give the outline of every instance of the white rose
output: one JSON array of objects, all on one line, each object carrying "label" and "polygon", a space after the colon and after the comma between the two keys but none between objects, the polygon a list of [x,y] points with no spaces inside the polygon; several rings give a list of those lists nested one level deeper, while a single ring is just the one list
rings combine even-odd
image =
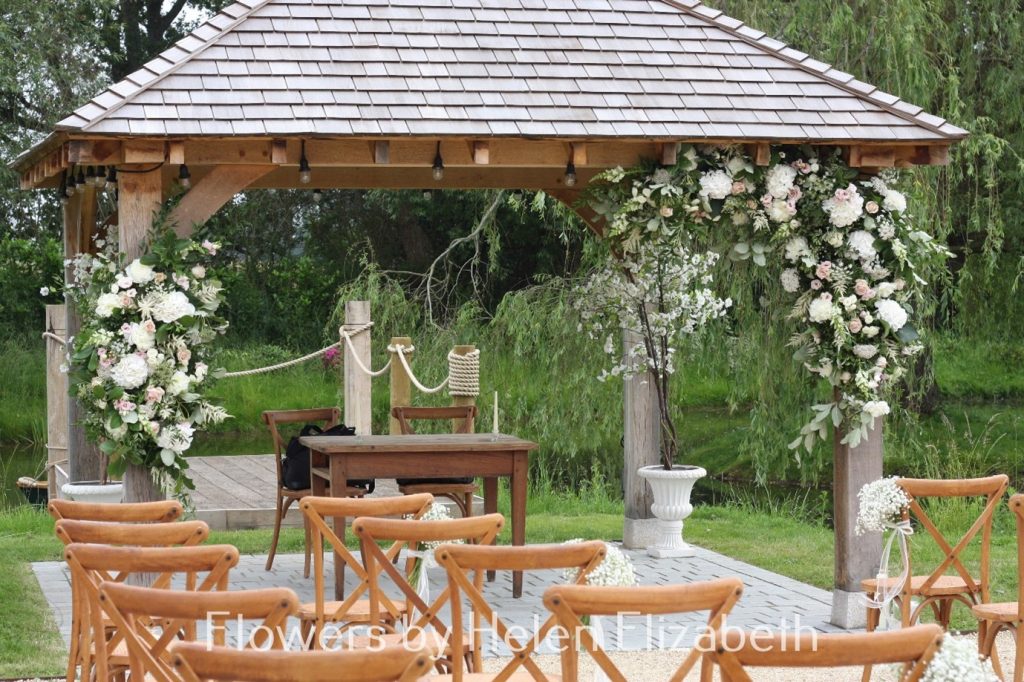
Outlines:
[{"label": "white rose", "polygon": [[830,320],[839,313],[838,308],[830,300],[818,297],[811,301],[808,307],[808,316],[811,321],[816,322],[825,322]]},{"label": "white rose", "polygon": [[117,286],[121,289],[129,289],[133,286],[134,282],[128,275],[122,275],[117,278]]},{"label": "white rose", "polygon": [[781,200],[777,200],[772,203],[768,210],[769,217],[775,222],[780,223],[787,221],[795,214],[790,208],[786,201]]},{"label": "white rose", "polygon": [[145,382],[149,375],[149,370],[145,359],[137,355],[132,354],[124,357],[111,369],[111,379],[119,386],[126,389],[133,389],[139,387]]},{"label": "white rose", "polygon": [[152,307],[152,316],[160,322],[168,323],[173,322],[183,317],[189,316],[195,314],[195,307],[184,293],[177,291],[168,294],[156,302]]},{"label": "white rose", "polygon": [[175,371],[167,385],[166,390],[166,394],[173,396],[179,395],[185,392],[189,386],[189,377],[183,372],[179,371]]},{"label": "white rose", "polygon": [[884,322],[889,327],[892,332],[898,332],[907,323],[908,315],[905,309],[898,303],[891,299],[882,299],[877,302],[875,308],[878,318]]},{"label": "white rose", "polygon": [[155,441],[158,447],[162,448],[160,455],[163,463],[167,466],[172,466],[176,455],[184,453],[191,445],[194,433],[194,428],[186,422],[165,426],[156,437]]},{"label": "white rose", "polygon": [[104,293],[98,297],[96,305],[96,313],[99,317],[104,318],[110,317],[116,309],[121,308],[121,297],[112,293]]},{"label": "white rose", "polygon": [[825,236],[825,241],[831,246],[835,248],[841,247],[844,242],[844,237],[842,233],[838,231],[830,231]]},{"label": "white rose", "polygon": [[851,311],[856,308],[858,299],[856,295],[851,294],[851,295],[839,298],[839,301],[843,306],[846,311]]},{"label": "white rose", "polygon": [[129,336],[130,343],[134,344],[138,349],[147,351],[153,348],[155,343],[155,334],[149,331],[146,325],[142,324],[133,324]]},{"label": "white rose", "polygon": [[890,409],[886,401],[877,400],[875,401],[869,401],[864,404],[863,411],[868,414],[873,418],[881,417],[890,414]]},{"label": "white rose", "polygon": [[881,298],[889,298],[896,290],[896,284],[889,282],[883,282],[876,285],[876,289],[877,295]]},{"label": "white rose", "polygon": [[788,293],[795,293],[799,290],[800,286],[799,276],[796,270],[792,268],[788,268],[782,272],[780,278],[783,289]]},{"label": "white rose", "polygon": [[152,280],[154,276],[154,271],[152,267],[141,263],[140,259],[134,259],[126,268],[126,274],[135,284],[145,284]]},{"label": "white rose", "polygon": [[794,237],[787,242],[785,246],[785,258],[790,261],[795,261],[804,256],[810,256],[810,250],[807,242],[804,237]]},{"label": "white rose", "polygon": [[732,187],[732,179],[726,171],[716,170],[704,174],[699,180],[701,188],[700,194],[711,199],[719,200],[724,199],[730,195]]},{"label": "white rose", "polygon": [[879,332],[879,328],[876,326],[865,326],[862,330],[863,335],[868,338],[874,338]]},{"label": "white rose", "polygon": [[45,297],[50,295],[50,291],[49,287],[45,287],[41,287],[39,291],[40,295]]},{"label": "white rose", "polygon": [[206,378],[208,371],[208,364],[201,362],[197,362],[195,369],[195,382],[200,383]]},{"label": "white rose", "polygon": [[[201,265],[194,265],[191,270],[192,275],[197,279],[203,279],[206,275],[206,268]],[[670,211],[669,216],[672,215]]]},{"label": "white rose", "polygon": [[902,213],[906,210],[907,206],[906,197],[902,193],[895,190],[889,190],[884,194],[883,207],[888,211],[894,211]]},{"label": "white rose", "polygon": [[869,232],[862,230],[858,230],[849,234],[847,238],[847,243],[849,250],[862,260],[868,261],[873,259],[877,254],[874,244],[874,236]]},{"label": "white rose", "polygon": [[854,355],[863,359],[870,359],[876,355],[878,351],[876,346],[868,344],[860,344],[852,346]]},{"label": "white rose", "polygon": [[766,176],[766,189],[775,199],[786,199],[797,175],[797,170],[788,165],[778,164],[769,170]]}]

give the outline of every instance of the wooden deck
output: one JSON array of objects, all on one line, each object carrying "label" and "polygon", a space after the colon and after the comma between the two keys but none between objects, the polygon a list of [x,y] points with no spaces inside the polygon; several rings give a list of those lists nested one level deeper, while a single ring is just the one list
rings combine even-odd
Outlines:
[{"label": "wooden deck", "polygon": [[[213,530],[234,530],[273,527],[276,478],[273,454],[256,455],[189,457],[189,472],[196,485],[192,498],[195,508],[195,518],[205,521]],[[377,479],[373,497],[398,495],[396,482],[391,479]],[[302,527],[302,516],[294,503],[284,520],[283,527]],[[482,500],[477,497],[474,513],[482,513]],[[443,503],[455,505],[446,499],[441,499]],[[456,517],[459,511],[453,510]]]}]

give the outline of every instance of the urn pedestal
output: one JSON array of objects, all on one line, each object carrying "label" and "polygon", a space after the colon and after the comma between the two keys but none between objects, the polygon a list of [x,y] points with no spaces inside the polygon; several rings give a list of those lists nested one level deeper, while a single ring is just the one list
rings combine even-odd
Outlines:
[{"label": "urn pedestal", "polygon": [[646,549],[651,557],[662,558],[686,557],[695,555],[695,549],[683,540],[683,528],[684,520],[689,517],[693,509],[690,499],[693,488],[697,480],[706,476],[706,471],[698,466],[678,465],[669,470],[659,465],[643,467],[638,470],[638,475],[647,480],[651,487],[655,499],[650,509],[658,521],[658,533],[656,541]]}]

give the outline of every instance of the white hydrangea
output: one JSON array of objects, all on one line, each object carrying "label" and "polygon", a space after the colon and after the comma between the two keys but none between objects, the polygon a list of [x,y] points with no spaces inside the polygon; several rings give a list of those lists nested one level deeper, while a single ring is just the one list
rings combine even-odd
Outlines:
[{"label": "white hydrangea", "polygon": [[855,534],[860,535],[870,532],[883,532],[887,526],[899,522],[902,516],[903,510],[909,507],[911,500],[903,488],[899,486],[897,477],[880,479],[864,485],[858,493],[859,508],[855,526]]},{"label": "white hydrangea", "polygon": [[797,170],[788,165],[777,164],[768,171],[765,181],[767,191],[776,199],[787,199],[792,188],[797,174]]},{"label": "white hydrangea", "polygon": [[179,455],[185,452],[191,445],[195,430],[191,423],[181,422],[163,427],[156,439],[157,446],[161,448],[161,458],[166,466],[173,465],[175,455]]},{"label": "white hydrangea", "polygon": [[136,284],[144,284],[150,282],[153,278],[155,274],[153,268],[147,265],[141,263],[140,259],[135,259],[126,267],[126,275]]},{"label": "white hydrangea", "polygon": [[907,203],[905,195],[895,190],[888,190],[884,193],[883,208],[888,211],[893,211],[903,213],[907,207]]},{"label": "white hydrangea", "polygon": [[796,261],[805,256],[811,256],[811,252],[807,240],[803,237],[798,236],[790,239],[785,246],[784,255],[787,260],[792,261]]},{"label": "white hydrangea", "polygon": [[155,330],[151,326],[153,322],[149,321],[142,324],[132,323],[128,338],[129,342],[135,345],[138,349],[147,351],[153,348],[155,343]]},{"label": "white hydrangea", "polygon": [[784,290],[788,293],[796,293],[800,287],[800,282],[799,275],[796,269],[792,268],[789,268],[782,271],[780,278],[781,284]]},{"label": "white hydrangea", "polygon": [[152,316],[157,320],[164,323],[168,323],[173,322],[183,317],[194,315],[196,311],[194,306],[185,294],[179,291],[174,291],[160,298],[153,304],[152,311]]},{"label": "white hydrangea", "polygon": [[175,396],[179,395],[187,391],[189,384],[189,377],[183,372],[179,371],[175,371],[166,387],[166,392],[168,395]]},{"label": "white hydrangea", "polygon": [[[634,567],[630,559],[617,547],[605,542],[606,550],[605,558],[587,575],[587,584],[597,586],[624,587],[637,585],[637,581]],[[564,570],[564,578],[567,583],[573,583],[577,580],[578,569],[570,568]],[[582,543],[583,539],[576,538],[568,541],[564,544]]]},{"label": "white hydrangea", "polygon": [[886,323],[892,332],[898,332],[908,322],[908,313],[899,303],[891,299],[880,299],[875,306],[876,314],[879,319]]},{"label": "white hydrangea", "polygon": [[812,300],[808,307],[808,316],[811,321],[819,323],[828,321],[834,318],[839,312],[838,307],[834,304],[830,298],[819,297]]},{"label": "white hydrangea", "polygon": [[785,222],[794,216],[795,212],[785,200],[774,200],[768,210],[768,216],[775,222],[780,223]]},{"label": "white hydrangea", "polygon": [[730,175],[722,170],[716,170],[705,173],[699,180],[701,188],[700,194],[710,199],[720,200],[725,198],[730,195],[733,181]]},{"label": "white hydrangea", "polygon": [[847,244],[850,251],[863,261],[871,261],[876,257],[877,252],[874,246],[874,236],[869,232],[862,230],[858,230],[850,233],[847,237]]},{"label": "white hydrangea", "polygon": [[99,317],[104,318],[110,317],[114,311],[121,307],[121,297],[112,293],[104,293],[97,298],[96,309],[96,313]]},{"label": "white hydrangea", "polygon": [[836,190],[834,196],[822,202],[822,208],[829,216],[831,224],[838,228],[847,227],[857,221],[863,214],[864,197],[860,195],[855,186],[851,184],[848,188]]},{"label": "white hydrangea", "polygon": [[123,388],[128,389],[134,389],[144,384],[149,375],[149,370],[145,359],[138,355],[132,354],[124,357],[112,367],[110,376],[114,383]]},{"label": "white hydrangea", "polygon": [[995,674],[990,660],[980,659],[976,644],[966,639],[955,637],[947,633],[943,637],[942,644],[930,662],[922,678],[922,682],[998,682],[999,678]]}]

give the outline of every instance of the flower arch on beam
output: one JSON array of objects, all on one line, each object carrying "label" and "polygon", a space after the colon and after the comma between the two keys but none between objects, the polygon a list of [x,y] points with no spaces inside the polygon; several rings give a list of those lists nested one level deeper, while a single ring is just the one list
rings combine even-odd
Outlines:
[{"label": "flower arch on beam", "polygon": [[[840,150],[787,145],[773,148],[767,166],[756,166],[742,146],[683,146],[677,165],[611,169],[595,177],[582,200],[596,213],[609,249],[609,267],[628,273],[646,258],[692,257],[699,251],[769,269],[793,303],[786,320],[795,327],[790,343],[809,380],[826,380],[834,389],[835,401],[808,406],[812,415],[790,447],[811,449],[817,440],[827,440],[830,425],[844,430],[843,443],[855,446],[866,437],[876,418],[889,413],[889,390],[906,374],[910,362],[922,349],[914,317],[926,281],[918,273],[951,254],[927,233],[915,227],[894,171],[868,177],[844,163]],[[672,337],[693,330],[683,323],[644,348],[623,349],[621,357],[607,340],[605,349],[614,357],[612,373],[630,374],[650,370],[659,378],[672,373]],[[614,326],[594,308],[583,303],[583,326],[592,336],[604,339]],[[707,296],[708,276],[697,275],[685,284],[698,296]],[[637,301],[619,297],[622,307],[637,306]],[[671,416],[662,411],[663,436],[669,435],[664,421]],[[658,307],[657,296],[642,305]],[[623,313],[615,321],[631,318]]]}]

